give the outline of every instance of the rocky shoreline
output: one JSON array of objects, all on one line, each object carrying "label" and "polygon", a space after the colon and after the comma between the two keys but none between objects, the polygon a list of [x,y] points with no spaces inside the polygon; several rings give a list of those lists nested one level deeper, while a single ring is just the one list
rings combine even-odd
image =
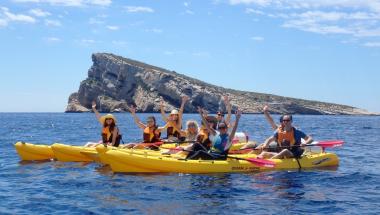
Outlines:
[{"label": "rocky shoreline", "polygon": [[229,95],[233,108],[238,106],[246,113],[262,113],[262,108],[267,104],[271,106],[271,112],[280,114],[284,113],[299,114],[324,115],[375,115],[375,114],[362,109],[344,105],[299,99],[292,98],[260,93],[241,91],[215,86],[193,78],[171,71],[126,58],[107,53],[94,53],[92,57],[93,64],[88,72],[88,78],[81,82],[78,92],[71,94],[65,112],[91,112],[91,102],[96,101],[100,112],[125,112],[127,105],[136,105],[138,112],[159,112],[160,108],[160,96],[166,101],[166,110],[168,111],[180,105],[182,95],[187,95],[190,99],[187,103],[184,110],[185,113],[196,113],[196,106],[201,106],[212,112],[225,109],[223,101],[223,95]]}]

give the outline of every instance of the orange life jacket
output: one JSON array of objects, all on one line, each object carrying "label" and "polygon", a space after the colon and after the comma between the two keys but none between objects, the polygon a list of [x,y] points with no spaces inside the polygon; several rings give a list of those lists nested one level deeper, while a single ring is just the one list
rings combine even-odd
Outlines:
[{"label": "orange life jacket", "polygon": [[278,135],[277,140],[278,145],[281,147],[289,147],[289,148],[293,146],[296,142],[294,132],[294,128],[291,128],[291,131],[287,131],[283,128],[279,127],[277,130]]},{"label": "orange life jacket", "polygon": [[176,129],[175,128],[174,126],[170,125],[167,127],[167,139],[169,139],[169,137],[173,136],[178,138],[178,140],[181,136],[180,133],[181,132]]}]

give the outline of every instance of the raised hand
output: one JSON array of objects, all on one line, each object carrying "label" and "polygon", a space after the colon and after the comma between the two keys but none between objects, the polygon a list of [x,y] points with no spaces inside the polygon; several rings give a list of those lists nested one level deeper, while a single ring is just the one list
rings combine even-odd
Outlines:
[{"label": "raised hand", "polygon": [[197,109],[200,114],[203,115],[203,109],[199,106],[198,105]]},{"label": "raised hand", "polygon": [[241,117],[242,113],[242,112],[239,108],[237,109],[235,114],[237,119]]},{"label": "raised hand", "polygon": [[165,102],[163,98],[161,96],[160,99],[160,106],[161,108],[165,107]]},{"label": "raised hand", "polygon": [[229,103],[229,99],[228,95],[224,95],[223,97],[225,104],[228,104]]},{"label": "raised hand", "polygon": [[136,112],[136,107],[132,106],[127,106],[127,109],[134,115]]},{"label": "raised hand", "polygon": [[202,116],[206,116],[207,115],[207,111],[199,106],[198,107],[198,111]]},{"label": "raised hand", "polygon": [[267,105],[265,105],[263,109],[264,112],[268,112],[269,110],[269,106]]},{"label": "raised hand", "polygon": [[182,97],[182,101],[183,103],[187,102],[190,98],[186,95],[185,95],[183,96]]}]

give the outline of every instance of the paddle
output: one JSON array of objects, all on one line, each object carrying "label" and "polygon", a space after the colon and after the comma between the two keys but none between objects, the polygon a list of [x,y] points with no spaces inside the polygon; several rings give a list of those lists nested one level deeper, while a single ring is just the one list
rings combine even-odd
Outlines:
[{"label": "paddle", "polygon": [[[329,148],[341,146],[345,143],[344,142],[343,140],[328,140],[324,141],[315,141],[309,144],[303,145],[306,147],[319,146],[323,148]],[[234,152],[241,151],[255,150],[255,148],[244,148],[246,149],[241,149],[233,150]],[[276,147],[279,148],[289,148],[286,146],[282,146],[284,147],[278,146]],[[301,147],[301,145],[295,145],[292,147]],[[262,149],[269,149],[273,147],[271,147],[266,147]]]},{"label": "paddle", "polygon": [[256,165],[262,167],[274,168],[276,164],[274,161],[264,159],[256,158],[242,158],[231,156],[226,156],[229,158],[240,160],[244,160]]},{"label": "paddle", "polygon": [[324,148],[328,148],[341,146],[345,143],[344,142],[343,140],[330,140],[326,141],[315,141],[309,144],[306,144],[306,146],[319,146]]}]

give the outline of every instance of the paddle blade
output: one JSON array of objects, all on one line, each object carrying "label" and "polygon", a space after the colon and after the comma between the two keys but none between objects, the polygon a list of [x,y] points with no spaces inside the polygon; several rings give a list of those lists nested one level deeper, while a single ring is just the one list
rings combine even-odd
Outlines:
[{"label": "paddle blade", "polygon": [[270,168],[274,168],[276,164],[274,161],[264,159],[256,158],[247,158],[246,160],[258,166]]},{"label": "paddle blade", "polygon": [[338,147],[343,145],[344,143],[344,141],[342,140],[331,140],[327,141],[324,141],[314,142],[308,145],[313,146],[319,146],[325,148]]}]

